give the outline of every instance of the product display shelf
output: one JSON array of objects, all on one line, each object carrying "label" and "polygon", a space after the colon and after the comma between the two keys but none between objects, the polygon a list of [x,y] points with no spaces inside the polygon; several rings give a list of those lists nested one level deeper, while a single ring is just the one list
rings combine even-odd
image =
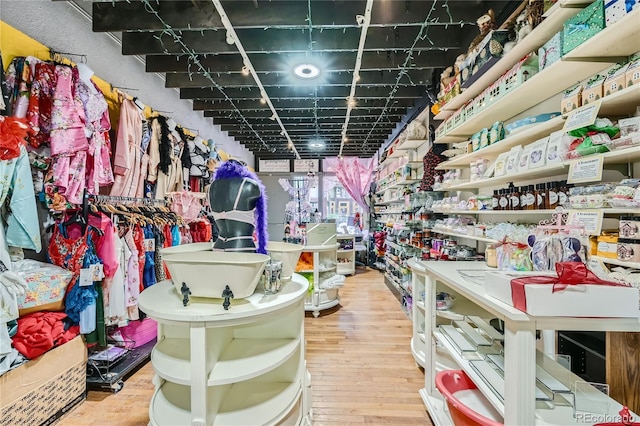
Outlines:
[{"label": "product display shelf", "polygon": [[577,14],[582,8],[591,2],[580,0],[569,0],[567,1],[559,1],[547,12],[546,17],[535,29],[501,58],[469,87],[441,108],[440,112],[435,116],[435,120],[443,120],[447,118],[467,102],[479,94],[487,87],[497,80],[522,58],[530,52],[535,51],[552,37],[556,33],[562,30],[565,20]]},{"label": "product display shelf", "polygon": [[405,203],[405,196],[397,198],[391,200],[379,202],[375,204],[377,205],[383,205],[383,206],[395,204]]},{"label": "product display shelf", "polygon": [[355,235],[338,235],[337,240],[340,247],[337,251],[337,273],[343,275],[355,275]]},{"label": "product display shelf", "polygon": [[480,158],[495,158],[502,152],[504,152],[515,146],[528,143],[547,136],[552,132],[561,129],[564,124],[564,117],[559,116],[552,119],[545,121],[512,134],[501,140],[471,153],[461,155],[441,163],[435,168],[438,170],[447,170],[453,168],[464,167],[468,167],[471,161]]},{"label": "product display shelf", "polygon": [[433,229],[433,232],[446,235],[460,238],[464,238],[481,242],[488,243],[497,243],[498,241],[493,239],[480,236],[470,235],[458,233],[450,231],[443,230],[437,229]]},{"label": "product display shelf", "polygon": [[[433,213],[469,215],[514,215],[549,215],[555,212],[555,209],[538,209],[536,210],[460,210],[438,211]],[[639,209],[627,208],[599,208],[603,211],[604,215],[636,214],[637,214]]]},{"label": "product display shelf", "polygon": [[399,150],[403,151],[416,149],[428,142],[428,140],[422,139],[405,139],[405,140],[399,143],[394,149]]},{"label": "product display shelf", "polygon": [[[534,75],[528,80],[488,106],[483,110],[447,133],[448,136],[468,137],[484,127],[490,127],[495,121],[505,121],[523,112],[566,89],[577,82],[588,78],[619,60],[621,56],[628,56],[639,50],[637,41],[640,37],[640,27],[637,23],[640,16],[640,9],[636,9],[614,24],[606,28],[563,57],[564,58]],[[611,60],[606,62],[607,57]]]},{"label": "product display shelf", "polygon": [[[323,272],[337,271],[337,251],[340,244],[336,244],[318,245],[305,245],[302,252],[309,252],[313,254],[313,261],[314,269],[310,271],[298,271],[301,272],[313,273],[313,291],[305,298],[305,311],[309,311],[313,313],[314,317],[318,317],[320,311],[335,307],[339,302],[339,293],[337,288],[325,289],[321,287],[319,274]],[[334,265],[329,267],[324,268],[320,267],[322,258],[328,260]]]},{"label": "product display shelf", "polygon": [[[564,163],[560,162],[517,173],[518,174],[512,174],[453,185],[447,187],[446,190],[458,190],[488,187],[499,184],[510,182],[520,182],[534,178],[550,177],[568,173],[569,162]],[[602,153],[604,164],[623,164],[640,161],[640,148],[636,146],[623,149]],[[590,157],[581,157],[585,159]]]},{"label": "product display shelf", "polygon": [[[469,360],[461,356],[440,334],[436,326],[434,315],[425,315],[425,334],[430,333],[434,342],[425,354],[425,387],[420,393],[435,424],[452,424],[444,408],[442,397],[435,387],[434,377],[438,354],[435,350],[436,344],[446,348],[449,353],[473,380],[484,395],[503,415],[505,424],[531,425],[536,424],[583,424],[576,419],[572,408],[559,406],[540,408],[536,406],[536,330],[640,331],[640,318],[583,318],[561,317],[533,317],[492,297],[485,295],[484,286],[464,278],[458,271],[463,269],[455,262],[418,262],[414,261],[410,263],[414,276],[418,275],[424,280],[426,311],[435,306],[435,293],[444,286],[485,310],[493,317],[497,317],[505,322],[504,349],[504,401],[498,398],[482,377],[468,365]],[[621,408],[619,403],[603,395],[610,409],[607,415],[616,416]],[[472,269],[478,274],[491,269],[482,264]]]},{"label": "product display shelf", "polygon": [[591,255],[589,259],[594,260],[601,261],[606,264],[621,266],[629,268],[638,269],[640,270],[640,262],[621,261],[615,258],[609,258],[595,255]]},{"label": "product display shelf", "polygon": [[139,301],[141,310],[158,322],[158,341],[151,355],[151,360],[157,375],[154,379],[156,388],[149,407],[150,425],[190,424],[195,425],[260,423],[265,424],[308,424],[310,420],[310,382],[304,359],[304,300],[308,287],[308,281],[296,273],[292,280],[284,283],[281,291],[274,295],[265,295],[259,285],[254,294],[244,299],[232,299],[228,311],[223,308],[221,299],[191,297],[189,305],[183,306],[182,299],[171,281],[164,281],[142,291]]}]

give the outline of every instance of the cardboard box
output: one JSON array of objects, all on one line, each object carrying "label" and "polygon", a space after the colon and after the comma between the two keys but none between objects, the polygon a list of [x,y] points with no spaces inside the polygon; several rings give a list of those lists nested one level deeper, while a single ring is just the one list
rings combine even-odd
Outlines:
[{"label": "cardboard box", "polygon": [[628,67],[626,71],[626,78],[625,76],[626,83],[626,87],[636,84],[640,84],[640,59],[631,62]]},{"label": "cardboard box", "polygon": [[[525,285],[526,301],[526,313],[535,316],[586,317],[640,317],[639,298],[639,289],[632,287],[621,287],[601,285],[570,285],[565,290],[553,292],[553,284],[533,284]],[[552,271],[540,271],[521,273],[509,271],[493,271],[485,273],[485,293],[513,307],[511,288],[511,280],[525,276],[557,275]]]},{"label": "cardboard box", "polygon": [[87,350],[82,337],[78,336],[72,340],[47,352],[39,357],[9,371],[0,377],[0,426],[51,424],[81,402],[86,398],[86,376]]},{"label": "cardboard box", "polygon": [[561,111],[563,115],[565,115],[574,110],[578,108],[582,105],[582,91],[583,89],[581,85],[578,85],[564,92],[561,101]]},{"label": "cardboard box", "polygon": [[306,238],[306,244],[310,246],[325,245],[332,245],[337,244],[336,233],[336,223],[312,223],[307,225]]},{"label": "cardboard box", "polygon": [[561,31],[557,33],[541,47],[539,48],[538,53],[539,61],[538,63],[540,71],[550,66],[561,59],[562,39],[563,32]]},{"label": "cardboard box", "polygon": [[586,105],[594,102],[602,98],[604,94],[603,89],[603,85],[606,78],[604,75],[596,75],[587,82],[584,87],[582,93],[582,105]]},{"label": "cardboard box", "polygon": [[566,20],[563,25],[562,52],[562,57],[598,33],[605,28],[605,9],[603,0],[597,0],[572,17]]},{"label": "cardboard box", "polygon": [[621,19],[627,14],[640,5],[640,0],[603,0],[605,9],[605,22],[607,27],[615,23]]}]

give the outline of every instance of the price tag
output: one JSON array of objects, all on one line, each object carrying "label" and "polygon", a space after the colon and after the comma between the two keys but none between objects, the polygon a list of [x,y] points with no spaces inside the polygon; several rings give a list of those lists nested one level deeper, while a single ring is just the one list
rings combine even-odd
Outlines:
[{"label": "price tag", "polygon": [[563,131],[567,132],[592,125],[595,121],[601,105],[601,99],[592,103],[588,104],[571,112],[564,124]]},{"label": "price tag", "polygon": [[572,161],[569,164],[567,183],[579,183],[599,181],[602,179],[602,175],[604,162],[604,156],[600,154],[598,155],[594,155]]},{"label": "price tag", "polygon": [[584,232],[590,235],[600,235],[604,214],[602,210],[569,210],[567,220],[567,225],[581,226],[584,227]]},{"label": "price tag", "polygon": [[91,286],[95,282],[101,281],[105,277],[102,264],[93,264],[87,268],[83,268],[80,270],[79,283],[80,286]]},{"label": "price tag", "polygon": [[89,268],[84,268],[80,270],[79,281],[79,286],[83,287],[84,286],[91,286],[93,285],[93,281],[91,275],[91,269]]},{"label": "price tag", "polygon": [[151,238],[152,239],[145,239],[144,242],[144,248],[145,252],[155,252],[155,239]]}]

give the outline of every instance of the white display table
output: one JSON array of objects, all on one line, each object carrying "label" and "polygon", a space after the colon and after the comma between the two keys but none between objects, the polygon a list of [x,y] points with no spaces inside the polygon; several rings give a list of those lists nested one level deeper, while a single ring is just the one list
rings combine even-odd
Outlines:
[{"label": "white display table", "polygon": [[139,299],[140,309],[158,322],[158,341],[150,357],[156,374],[154,379],[155,391],[150,403],[149,416],[151,425],[232,425],[311,424],[311,400],[310,377],[305,367],[304,324],[304,300],[308,287],[308,281],[295,273],[292,280],[283,284],[281,292],[275,295],[265,295],[259,285],[254,294],[244,299],[233,299],[228,310],[223,310],[222,299],[192,298],[188,306],[182,306],[182,299],[170,281],[164,281],[144,290]]},{"label": "white display table", "polygon": [[[425,388],[419,391],[435,425],[451,425],[451,420],[444,406],[444,399],[435,386],[434,379],[436,372],[443,368],[452,368],[452,362],[467,373],[494,408],[503,415],[505,425],[549,425],[590,424],[588,415],[581,420],[574,417],[573,409],[568,405],[542,408],[536,404],[537,365],[543,362],[549,366],[549,372],[571,388],[574,382],[582,380],[547,357],[541,358],[536,352],[536,330],[640,331],[640,318],[589,318],[532,316],[485,294],[484,285],[464,277],[471,275],[482,276],[484,271],[492,270],[482,263],[460,262],[432,262],[416,261],[412,259],[409,264],[413,274],[415,287],[421,280],[420,286],[424,289],[424,300],[414,299],[424,313],[423,337],[425,341],[421,354],[425,371]],[[436,323],[436,316],[452,320],[478,315],[486,319],[494,317],[504,320],[505,325],[504,344],[504,387],[498,396],[492,387],[486,384],[486,377],[474,370],[467,356],[461,356],[442,334]],[[446,291],[457,296],[451,311],[435,311],[436,291]],[[619,403],[596,390],[597,402],[609,408],[606,415],[616,418],[621,407]],[[418,343],[414,336],[412,345]]]}]

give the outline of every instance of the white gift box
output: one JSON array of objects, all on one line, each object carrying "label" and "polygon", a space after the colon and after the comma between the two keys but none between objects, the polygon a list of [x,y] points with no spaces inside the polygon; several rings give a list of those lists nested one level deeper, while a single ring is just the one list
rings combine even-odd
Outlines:
[{"label": "white gift box", "polygon": [[[526,313],[533,316],[588,317],[640,317],[639,300],[639,289],[632,287],[612,286],[592,284],[584,284],[570,285],[565,289],[553,292],[553,284],[532,284],[525,285],[526,305]],[[541,271],[530,272],[492,271],[485,274],[485,293],[513,307],[511,288],[511,280],[525,276],[557,275],[552,271],[545,272]]]}]

